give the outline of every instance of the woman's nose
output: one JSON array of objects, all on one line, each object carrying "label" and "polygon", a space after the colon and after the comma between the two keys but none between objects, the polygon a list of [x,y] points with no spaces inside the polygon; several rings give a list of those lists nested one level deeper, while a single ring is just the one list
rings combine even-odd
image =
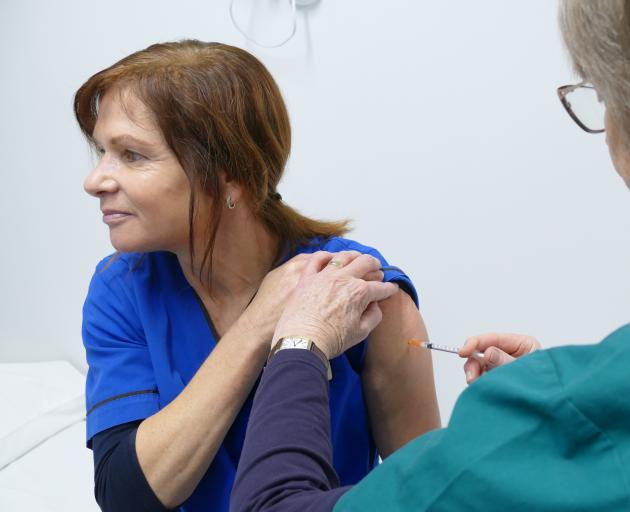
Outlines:
[{"label": "woman's nose", "polygon": [[119,185],[111,173],[113,165],[105,155],[98,163],[94,169],[87,176],[84,181],[84,190],[91,195],[97,197],[105,193],[111,193],[116,191]]}]

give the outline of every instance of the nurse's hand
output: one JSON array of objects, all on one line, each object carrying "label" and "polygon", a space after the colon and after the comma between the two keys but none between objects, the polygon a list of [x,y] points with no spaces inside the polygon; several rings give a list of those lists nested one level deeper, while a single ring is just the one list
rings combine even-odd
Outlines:
[{"label": "nurse's hand", "polygon": [[[263,280],[255,297],[246,309],[239,320],[246,330],[254,336],[257,340],[266,345],[270,342],[279,319],[306,266],[312,258],[327,258],[327,262],[334,257],[332,253],[321,251],[311,254],[299,254],[267,274]],[[357,257],[361,254],[355,251],[346,251],[339,253],[343,258],[352,259]],[[375,277],[382,281],[382,274]]]},{"label": "nurse's hand", "polygon": [[[484,373],[499,366],[509,363],[522,356],[530,353],[541,348],[541,344],[533,337],[525,335],[505,333],[487,333],[468,338],[459,352],[460,357],[468,359],[464,366],[467,383],[471,383]],[[483,359],[477,359],[472,355],[476,350],[484,354]]]},{"label": "nurse's hand", "polygon": [[275,330],[271,346],[273,347],[280,338],[288,336],[299,336],[313,340],[319,348],[330,360],[367,337],[372,330],[381,322],[382,314],[377,302],[387,299],[399,290],[396,284],[382,282],[383,275],[380,270],[381,264],[379,260],[369,255],[357,255],[350,253],[318,253],[312,257],[306,266],[293,294],[288,302]]}]

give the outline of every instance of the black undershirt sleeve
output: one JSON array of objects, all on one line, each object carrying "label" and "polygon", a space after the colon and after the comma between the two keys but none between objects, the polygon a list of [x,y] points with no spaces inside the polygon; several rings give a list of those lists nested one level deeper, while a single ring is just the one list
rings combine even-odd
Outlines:
[{"label": "black undershirt sleeve", "polygon": [[141,421],[134,421],[116,426],[95,435],[92,439],[92,446],[94,458],[95,478],[95,499],[103,512],[161,512],[169,510],[163,506],[149,485],[139,464],[135,448],[135,440],[138,427]]}]

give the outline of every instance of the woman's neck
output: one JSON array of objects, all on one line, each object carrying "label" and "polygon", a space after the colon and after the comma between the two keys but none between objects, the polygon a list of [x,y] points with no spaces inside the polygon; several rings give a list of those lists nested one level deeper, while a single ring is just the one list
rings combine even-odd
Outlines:
[{"label": "woman's neck", "polygon": [[216,236],[212,257],[211,284],[199,276],[205,277],[207,267],[202,274],[198,265],[205,250],[205,241],[197,243],[195,247],[195,265],[191,266],[190,254],[187,248],[176,253],[185,277],[205,303],[208,300],[219,303],[230,302],[253,296],[265,276],[271,269],[278,254],[280,239],[269,231],[261,222],[244,209],[239,213],[231,211],[223,217]]}]

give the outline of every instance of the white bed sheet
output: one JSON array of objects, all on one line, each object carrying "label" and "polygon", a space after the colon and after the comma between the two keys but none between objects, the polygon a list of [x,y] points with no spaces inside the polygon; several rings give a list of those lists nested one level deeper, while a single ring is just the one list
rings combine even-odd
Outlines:
[{"label": "white bed sheet", "polygon": [[93,494],[93,471],[92,452],[85,447],[85,422],[81,421],[61,431],[7,466],[0,473],[0,511],[5,512],[100,512],[96,503]]},{"label": "white bed sheet", "polygon": [[0,470],[7,466],[62,430],[82,420],[85,415],[84,390],[84,376],[65,360],[33,363],[0,363],[0,409],[5,413],[0,416]]},{"label": "white bed sheet", "polygon": [[33,363],[0,363],[0,427],[0,512],[99,512],[93,495],[93,473],[92,452],[85,447],[85,429],[84,376],[65,360]]}]

